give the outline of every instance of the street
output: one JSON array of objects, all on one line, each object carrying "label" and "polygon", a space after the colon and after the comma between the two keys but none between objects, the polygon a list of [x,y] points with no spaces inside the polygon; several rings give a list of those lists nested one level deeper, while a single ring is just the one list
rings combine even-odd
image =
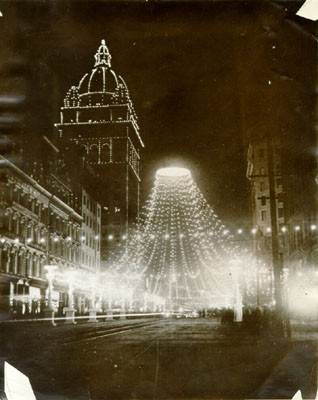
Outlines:
[{"label": "street", "polygon": [[[276,384],[276,390],[270,377],[274,369],[286,355],[292,357],[295,344],[274,338],[251,335],[242,327],[230,325],[220,325],[216,321],[205,319],[147,319],[106,321],[94,324],[80,323],[76,325],[60,325],[53,327],[37,323],[16,323],[1,325],[2,337],[7,337],[1,348],[1,358],[6,360],[28,376],[38,399],[100,400],[109,399],[144,399],[258,398],[258,392],[267,394],[267,398],[275,398],[273,392],[284,389],[287,384],[286,398],[291,398],[295,389],[290,382],[284,382],[284,373]],[[312,369],[315,368],[311,355],[317,344],[313,342],[299,342],[302,347],[301,355],[305,359],[304,345],[308,351],[309,357],[307,361],[312,374],[303,373],[304,377],[294,384],[301,386],[308,398],[316,389],[316,382]]]}]

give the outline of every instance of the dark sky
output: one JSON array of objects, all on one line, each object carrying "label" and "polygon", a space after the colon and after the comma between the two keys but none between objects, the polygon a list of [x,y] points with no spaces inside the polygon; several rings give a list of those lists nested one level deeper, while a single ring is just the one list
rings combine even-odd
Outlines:
[{"label": "dark sky", "polygon": [[[252,39],[255,16],[287,13],[286,18],[289,11],[266,4],[265,10],[249,2],[198,2],[194,3],[110,2],[27,1],[20,3],[1,3],[4,16],[0,22],[8,40],[3,45],[9,49],[8,54],[26,64],[28,106],[27,110],[26,129],[29,135],[53,134],[52,126],[58,119],[58,113],[65,94],[71,85],[77,85],[81,77],[93,67],[93,57],[101,39],[105,39],[112,56],[112,69],[125,79],[135,106],[146,148],[142,156],[143,193],[147,194],[152,184],[156,169],[176,163],[190,168],[197,183],[219,216],[227,222],[232,221],[238,225],[249,218],[248,197],[248,182],[245,177],[246,167],[246,148],[243,144],[242,103],[246,104],[247,93],[244,99],[240,98],[242,81],[238,73],[247,51],[242,52],[238,41],[249,29]],[[244,69],[249,68],[253,71],[253,58],[245,60]],[[253,79],[247,91],[254,92]],[[269,38],[261,33],[260,40]]]}]

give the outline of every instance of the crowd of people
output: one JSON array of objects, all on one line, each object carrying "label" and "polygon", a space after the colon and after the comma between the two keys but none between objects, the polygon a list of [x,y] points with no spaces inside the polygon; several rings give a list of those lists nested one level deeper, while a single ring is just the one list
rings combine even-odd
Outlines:
[{"label": "crowd of people", "polygon": [[[243,318],[240,325],[251,333],[257,334],[266,333],[275,329],[279,324],[276,312],[274,309],[267,307],[243,307]],[[218,321],[221,325],[228,324],[234,324],[234,312],[233,308],[227,307],[229,308],[223,307],[225,308],[219,308],[203,309],[198,311],[199,318],[203,318],[214,319]]]}]

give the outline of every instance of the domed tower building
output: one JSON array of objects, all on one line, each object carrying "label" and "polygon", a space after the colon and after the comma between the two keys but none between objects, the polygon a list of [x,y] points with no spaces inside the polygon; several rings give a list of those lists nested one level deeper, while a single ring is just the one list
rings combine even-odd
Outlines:
[{"label": "domed tower building", "polygon": [[101,205],[101,258],[105,267],[109,258],[110,253],[118,246],[124,246],[128,238],[130,224],[138,219],[140,178],[139,170],[140,158],[140,151],[144,144],[141,138],[136,115],[127,86],[123,78],[115,73],[111,67],[111,55],[103,39],[95,55],[95,63],[91,72],[85,74],[76,86],[72,86],[64,98],[64,105],[60,111],[60,122],[54,125],[58,131],[58,138],[73,152],[76,148],[98,175],[98,192],[95,197]]}]

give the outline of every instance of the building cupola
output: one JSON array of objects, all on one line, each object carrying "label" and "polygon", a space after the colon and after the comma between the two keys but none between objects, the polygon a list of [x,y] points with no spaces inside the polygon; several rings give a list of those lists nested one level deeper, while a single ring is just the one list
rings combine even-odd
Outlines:
[{"label": "building cupola", "polygon": [[101,42],[101,44],[98,49],[94,57],[95,57],[95,63],[94,67],[103,66],[111,67],[111,56],[107,47],[104,38]]}]

